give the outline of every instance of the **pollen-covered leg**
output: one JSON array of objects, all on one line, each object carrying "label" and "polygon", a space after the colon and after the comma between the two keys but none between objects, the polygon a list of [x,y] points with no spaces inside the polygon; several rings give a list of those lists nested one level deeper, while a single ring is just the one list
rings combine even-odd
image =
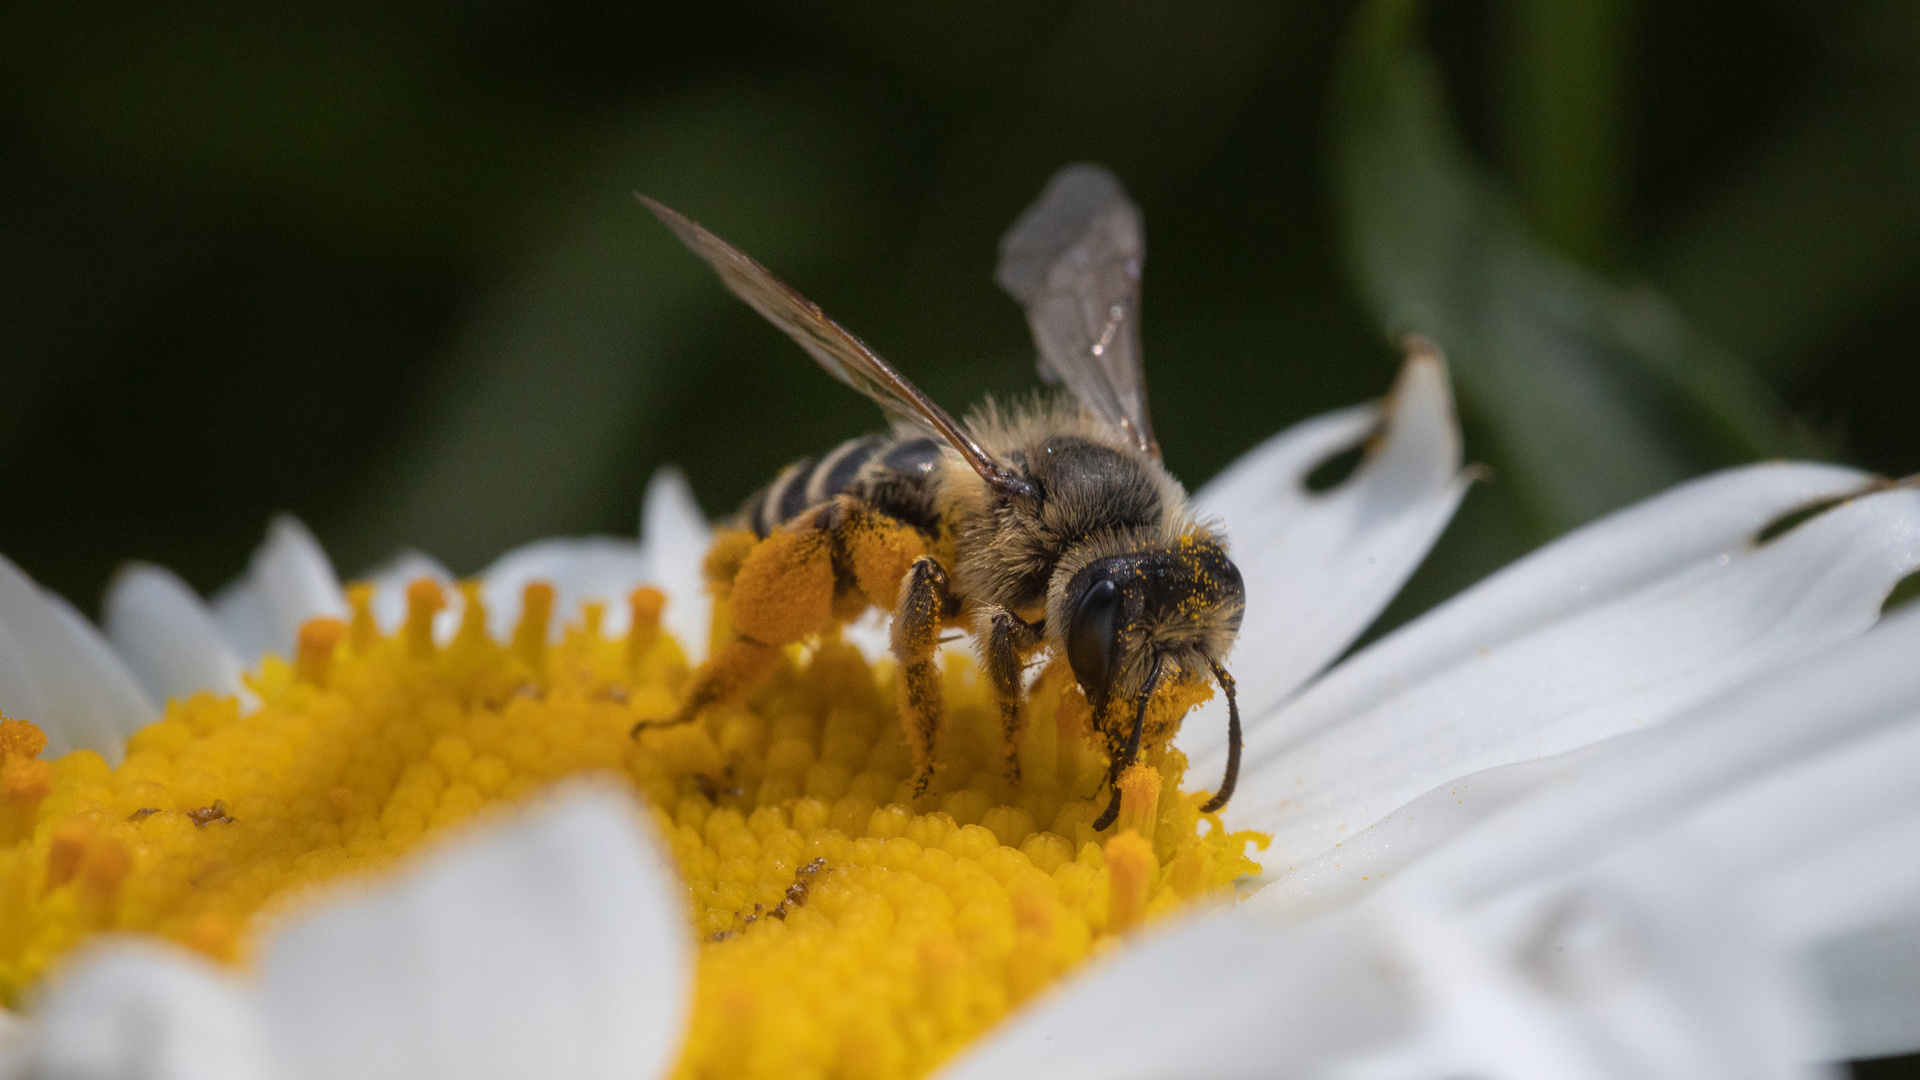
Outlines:
[{"label": "pollen-covered leg", "polygon": [[717,645],[712,656],[694,673],[687,696],[670,720],[637,724],[634,733],[649,727],[678,725],[692,721],[704,707],[740,699],[773,671],[779,659],[779,647],[826,630],[831,623],[835,583],[830,535],[814,528],[777,531],[738,556],[738,563],[716,572],[710,555],[709,572],[718,598],[724,596],[735,636]]},{"label": "pollen-covered leg", "polygon": [[914,766],[913,789],[916,796],[924,794],[934,774],[934,741],[944,716],[944,699],[936,657],[943,620],[957,614],[958,600],[952,595],[946,570],[932,558],[923,556],[915,561],[901,583],[898,605],[892,627],[892,648],[899,663],[898,710]]},{"label": "pollen-covered leg", "polygon": [[669,727],[691,722],[707,707],[741,699],[775,670],[780,658],[780,648],[743,637],[737,637],[725,644],[694,673],[687,694],[672,717],[664,720],[641,721],[631,729],[634,736],[649,728]]},{"label": "pollen-covered leg", "polygon": [[1004,736],[1005,774],[1010,781],[1019,781],[1018,741],[1025,728],[1027,714],[1021,685],[1025,657],[1042,642],[1041,628],[1008,611],[999,610],[986,619],[983,650],[984,667],[998,703]]},{"label": "pollen-covered leg", "polygon": [[832,528],[839,555],[864,600],[884,609],[895,605],[901,594],[902,584],[915,562],[929,555],[926,541],[917,530],[891,517],[866,507],[850,496],[842,496],[820,517],[821,527]]},{"label": "pollen-covered leg", "polygon": [[733,579],[729,598],[733,629],[742,636],[771,645],[792,644],[831,626],[835,581],[832,559],[832,538],[829,533],[813,528],[779,530],[761,541],[746,555]]}]

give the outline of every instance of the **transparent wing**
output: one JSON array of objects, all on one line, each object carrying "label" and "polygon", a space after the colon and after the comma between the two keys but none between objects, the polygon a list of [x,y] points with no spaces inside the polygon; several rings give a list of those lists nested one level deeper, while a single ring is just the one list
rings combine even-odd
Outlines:
[{"label": "transparent wing", "polygon": [[1038,352],[1041,377],[1051,383],[1064,383],[1085,408],[1123,429],[1144,452],[1159,456],[1150,421],[1138,329],[1138,312],[1144,245],[1140,215],[1113,174],[1100,166],[1081,164],[1061,169],[1001,241],[996,281],[1024,305]]},{"label": "transparent wing", "polygon": [[833,321],[816,305],[770,273],[764,266],[685,216],[636,191],[636,196],[694,252],[714,267],[727,288],[796,341],[830,374],[874,400],[892,417],[945,439],[990,483],[1011,494],[1032,494],[1025,480],[992,458],[943,410],[856,337]]}]

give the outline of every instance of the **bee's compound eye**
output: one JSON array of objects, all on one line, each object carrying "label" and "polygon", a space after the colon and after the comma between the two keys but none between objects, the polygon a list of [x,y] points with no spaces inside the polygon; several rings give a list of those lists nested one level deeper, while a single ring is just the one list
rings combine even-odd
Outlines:
[{"label": "bee's compound eye", "polygon": [[1092,695],[1103,691],[1109,684],[1118,643],[1120,591],[1114,579],[1106,578],[1094,583],[1083,596],[1072,615],[1067,631],[1067,652],[1070,665],[1083,690]]}]

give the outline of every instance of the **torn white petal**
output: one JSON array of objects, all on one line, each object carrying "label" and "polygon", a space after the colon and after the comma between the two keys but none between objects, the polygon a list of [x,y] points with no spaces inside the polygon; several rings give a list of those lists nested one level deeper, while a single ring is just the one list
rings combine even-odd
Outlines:
[{"label": "torn white petal", "polygon": [[187,697],[202,690],[225,695],[245,695],[241,663],[203,602],[185,582],[165,568],[145,563],[128,563],[118,571],[110,583],[102,603],[104,629],[109,642],[156,701]]},{"label": "torn white petal", "polygon": [[1713,558],[1630,595],[1489,650],[1281,754],[1249,739],[1248,763],[1230,813],[1236,820],[1274,833],[1268,865],[1291,866],[1319,854],[1438,784],[1493,766],[1544,757],[1670,718],[1722,692],[1859,635],[1874,623],[1887,590],[1920,561],[1920,492],[1902,489],[1864,497],[1820,515],[1766,546]]},{"label": "torn white petal", "polygon": [[244,987],[225,972],[192,953],[150,939],[127,937],[103,940],[66,964],[47,990],[29,1036],[30,1076],[71,1080],[273,1080],[286,1074],[278,1070],[266,1042],[257,1012]]},{"label": "torn white petal", "polygon": [[704,561],[712,540],[712,530],[693,497],[690,487],[680,470],[669,465],[656,471],[648,485],[642,508],[640,543],[645,580],[661,589],[669,599],[662,617],[663,625],[677,638],[690,659],[697,662],[705,656],[709,643],[712,600],[706,589]]},{"label": "torn white petal", "polygon": [[213,600],[213,615],[244,664],[254,667],[266,653],[292,657],[300,625],[316,616],[346,617],[347,605],[328,555],[306,527],[290,514],[279,514],[271,520],[265,539],[252,555],[246,574],[223,589]]},{"label": "torn white petal", "polygon": [[269,1031],[291,1075],[306,1080],[459,1077],[465,1080],[551,1076],[594,1080],[662,1076],[676,1051],[692,985],[692,960],[675,876],[640,827],[639,810],[627,794],[610,788],[576,785],[523,814],[457,841],[401,876],[327,904],[285,925],[263,948],[261,1000]]},{"label": "torn white petal", "polygon": [[1275,434],[1234,461],[1195,493],[1194,504],[1201,514],[1223,520],[1239,520],[1270,527],[1285,509],[1295,509],[1313,497],[1304,484],[1304,478],[1320,464],[1364,441],[1380,424],[1381,408],[1374,404],[1364,404],[1309,418]]},{"label": "torn white petal", "polygon": [[94,749],[112,763],[120,761],[127,736],[156,719],[159,711],[98,632],[62,598],[42,589],[10,561],[0,556],[0,713],[37,724],[48,738],[47,755],[56,756],[78,748]]},{"label": "torn white petal", "polygon": [[[1347,648],[1398,592],[1450,520],[1469,481],[1460,472],[1460,442],[1445,365],[1433,354],[1416,353],[1406,362],[1382,413],[1384,428],[1365,461],[1338,487],[1318,494],[1306,490],[1306,475],[1332,452],[1353,444],[1372,430],[1372,410],[1350,410],[1299,425],[1249,455],[1199,492],[1196,507],[1223,523],[1246,590],[1246,613],[1231,661],[1243,715],[1256,718],[1277,705]],[[1227,723],[1224,701],[1215,699],[1183,723],[1178,745],[1195,761],[1196,775],[1214,775],[1224,764]]]}]

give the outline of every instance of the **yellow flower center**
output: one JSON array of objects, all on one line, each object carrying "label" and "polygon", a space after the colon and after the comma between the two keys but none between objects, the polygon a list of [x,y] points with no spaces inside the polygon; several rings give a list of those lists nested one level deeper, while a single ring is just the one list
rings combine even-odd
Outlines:
[{"label": "yellow flower center", "polygon": [[[644,798],[680,869],[700,950],[691,1030],[676,1074],[687,1077],[920,1076],[1117,935],[1259,871],[1244,853],[1257,834],[1228,832],[1180,788],[1184,757],[1161,747],[1124,776],[1121,819],[1103,834],[1089,827],[1105,806],[1104,757],[1085,702],[1063,664],[1049,667],[1032,689],[1018,785],[1006,779],[997,708],[973,665],[957,659],[945,671],[950,716],[938,744],[937,794],[911,799],[911,761],[894,714],[890,664],[875,669],[833,635],[789,659],[743,706],[711,709],[698,723],[628,734],[638,721],[670,717],[689,670],[680,646],[658,626],[663,597],[647,587],[632,594],[632,631],[611,637],[596,605],[549,647],[552,589],[532,585],[510,644],[489,638],[476,586],[465,585],[462,625],[446,647],[435,644],[431,621],[446,597],[425,580],[409,589],[407,623],[393,636],[377,629],[365,586],[351,590],[352,622],[317,619],[304,626],[292,664],[270,657],[249,681],[262,705],[244,714],[237,699],[203,694],[169,704],[163,719],[135,735],[118,769],[88,750],[39,762],[44,740],[29,723],[0,720],[0,996],[12,1004],[31,981],[88,935],[111,928],[159,934],[224,961],[244,963],[262,914],[296,909],[314,886],[383,870],[440,831],[569,775],[620,775]],[[1163,707],[1184,712],[1206,690],[1186,687]]]}]

